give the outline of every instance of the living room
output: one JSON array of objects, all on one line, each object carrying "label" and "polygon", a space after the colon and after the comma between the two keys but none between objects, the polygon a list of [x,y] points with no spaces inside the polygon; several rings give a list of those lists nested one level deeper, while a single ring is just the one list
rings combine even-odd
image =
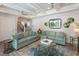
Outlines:
[{"label": "living room", "polygon": [[[9,3],[11,4],[7,3],[5,3],[0,5],[0,48],[1,46],[0,51],[0,55],[3,56],[72,56],[76,55],[75,56],[79,55],[78,52],[79,52],[79,48],[78,43],[79,45],[78,37],[79,27],[78,29],[79,20],[78,22],[79,16],[78,17],[79,13],[79,4],[77,3]],[[55,52],[53,54],[53,51],[57,51]],[[45,40],[44,42],[42,41]],[[45,50],[46,48],[46,52]],[[47,42],[49,43],[46,43]]]}]

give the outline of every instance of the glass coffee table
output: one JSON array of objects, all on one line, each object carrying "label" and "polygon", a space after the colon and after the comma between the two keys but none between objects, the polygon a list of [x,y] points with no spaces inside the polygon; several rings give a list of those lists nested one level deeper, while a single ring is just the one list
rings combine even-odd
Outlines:
[{"label": "glass coffee table", "polygon": [[41,39],[39,45],[38,43],[38,47],[37,48],[41,50],[44,49],[52,48],[56,48],[56,44],[57,45],[53,40],[49,39]]},{"label": "glass coffee table", "polygon": [[54,40],[48,39],[41,39],[40,42],[36,48],[31,48],[30,51],[29,55],[34,56],[63,56],[62,52],[61,54],[55,47],[58,45],[54,42],[52,41]]}]

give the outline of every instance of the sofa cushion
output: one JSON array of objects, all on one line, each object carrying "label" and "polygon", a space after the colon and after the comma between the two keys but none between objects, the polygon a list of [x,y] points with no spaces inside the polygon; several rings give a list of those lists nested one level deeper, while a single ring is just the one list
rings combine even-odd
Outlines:
[{"label": "sofa cushion", "polygon": [[46,35],[48,36],[52,36],[55,37],[56,36],[56,32],[52,31],[46,31]]},{"label": "sofa cushion", "polygon": [[42,31],[42,35],[46,35],[46,31]]},{"label": "sofa cushion", "polygon": [[56,36],[56,32],[52,31],[50,31],[49,34],[49,36],[53,36],[54,38]]},{"label": "sofa cushion", "polygon": [[26,42],[35,38],[37,36],[28,36],[30,37],[26,37],[19,40],[19,43],[26,41]]},{"label": "sofa cushion", "polygon": [[26,41],[28,42],[24,41],[20,43],[18,43],[18,49],[27,45],[30,44],[30,41]]},{"label": "sofa cushion", "polygon": [[49,36],[49,31],[46,31],[46,35]]},{"label": "sofa cushion", "polygon": [[31,35],[34,36],[36,35],[36,32],[32,31]]},{"label": "sofa cushion", "polygon": [[63,37],[55,37],[56,40],[65,40],[65,38]]},{"label": "sofa cushion", "polygon": [[63,37],[56,37],[55,40],[56,43],[60,44],[65,45],[65,38]]},{"label": "sofa cushion", "polygon": [[32,31],[28,31],[28,35],[31,36],[32,35]]},{"label": "sofa cushion", "polygon": [[41,34],[41,39],[43,39],[47,37],[48,36],[42,36]]},{"label": "sofa cushion", "polygon": [[65,34],[62,32],[56,32],[56,37],[65,37]]},{"label": "sofa cushion", "polygon": [[12,43],[12,47],[15,49],[17,49],[17,40],[13,40]]},{"label": "sofa cushion", "polygon": [[23,33],[19,33],[14,35],[13,34],[13,39],[20,39],[24,37],[24,34]]},{"label": "sofa cushion", "polygon": [[48,36],[48,38],[54,40],[56,38],[53,36]]},{"label": "sofa cushion", "polygon": [[24,37],[28,37],[29,36],[28,32],[24,32]]}]

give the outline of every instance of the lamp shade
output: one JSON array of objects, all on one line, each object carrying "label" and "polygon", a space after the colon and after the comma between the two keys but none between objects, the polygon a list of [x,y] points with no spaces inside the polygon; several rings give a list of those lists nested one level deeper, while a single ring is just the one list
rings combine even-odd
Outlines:
[{"label": "lamp shade", "polygon": [[75,32],[79,33],[79,29],[74,29],[74,33]]},{"label": "lamp shade", "polygon": [[26,24],[23,22],[20,23],[24,26]]}]

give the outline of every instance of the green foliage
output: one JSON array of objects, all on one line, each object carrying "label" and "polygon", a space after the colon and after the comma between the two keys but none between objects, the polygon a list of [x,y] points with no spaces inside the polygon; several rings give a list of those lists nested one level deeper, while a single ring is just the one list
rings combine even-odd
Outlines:
[{"label": "green foliage", "polygon": [[67,19],[67,22],[70,23],[74,22],[74,18],[72,17],[71,17]]},{"label": "green foliage", "polygon": [[64,27],[67,28],[69,28],[70,24],[71,23],[64,23]]},{"label": "green foliage", "polygon": [[66,20],[68,21],[64,23],[64,27],[66,28],[70,28],[69,27],[72,22],[74,22],[74,18],[72,17],[70,17]]},{"label": "green foliage", "polygon": [[48,26],[47,22],[45,22],[44,25],[47,26]]}]

